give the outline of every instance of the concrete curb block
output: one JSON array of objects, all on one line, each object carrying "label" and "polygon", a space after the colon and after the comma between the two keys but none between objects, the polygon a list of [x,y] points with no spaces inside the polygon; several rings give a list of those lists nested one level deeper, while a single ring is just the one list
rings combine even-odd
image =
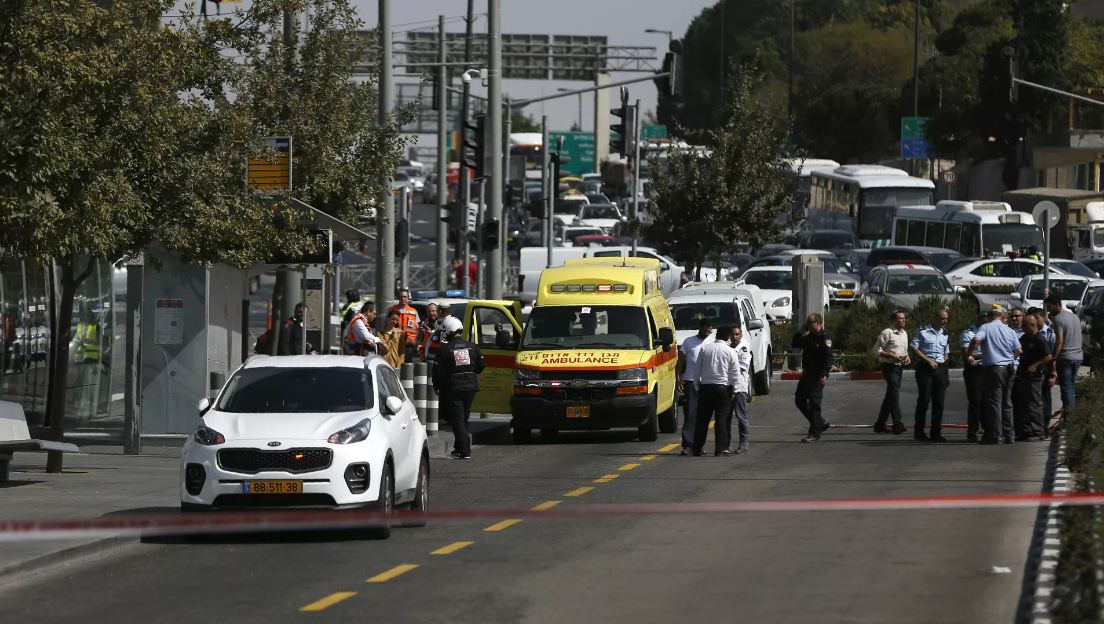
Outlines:
[{"label": "concrete curb block", "polygon": [[[840,372],[833,372],[829,374],[829,380],[872,381],[882,381],[883,377],[880,371],[844,371]],[[775,372],[772,378],[779,381],[794,381],[800,379],[801,375],[800,371],[782,371]],[[949,369],[948,374],[950,379],[962,379],[963,375],[962,369]],[[901,372],[904,379],[915,378],[915,370],[908,369]]]},{"label": "concrete curb block", "polygon": [[[1052,596],[1056,583],[1056,570],[1061,548],[1061,525],[1060,504],[1040,507],[1028,555],[1024,579],[1016,622],[1035,624],[1050,624],[1052,617],[1050,610]],[[1070,473],[1066,464],[1065,433],[1055,432],[1050,446],[1048,460],[1044,478],[1043,492],[1053,494],[1069,494]]]},{"label": "concrete curb block", "polygon": [[86,564],[119,552],[139,543],[141,538],[134,536],[119,536],[100,539],[14,564],[0,570],[0,588],[57,571],[68,567]]}]

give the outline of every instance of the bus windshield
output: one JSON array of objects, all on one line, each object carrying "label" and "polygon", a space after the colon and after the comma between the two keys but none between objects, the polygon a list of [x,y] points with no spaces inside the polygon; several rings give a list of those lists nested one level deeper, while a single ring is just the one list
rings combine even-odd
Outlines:
[{"label": "bus windshield", "polygon": [[588,306],[538,306],[533,308],[526,326],[521,345],[521,350],[572,349],[579,348],[636,349],[649,349],[651,344],[648,322],[643,308],[635,306]]},{"label": "bus windshield", "polygon": [[1004,253],[1012,251],[1018,251],[1023,247],[1035,247],[1040,250],[1044,247],[1041,229],[1037,225],[1015,224],[982,224],[982,244],[983,248],[996,253]]}]

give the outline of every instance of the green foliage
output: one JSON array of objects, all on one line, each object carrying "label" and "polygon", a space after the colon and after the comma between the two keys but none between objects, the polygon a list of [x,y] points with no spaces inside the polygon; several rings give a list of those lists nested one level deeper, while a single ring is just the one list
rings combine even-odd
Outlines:
[{"label": "green foliage", "polygon": [[652,213],[655,221],[647,228],[646,236],[659,244],[664,251],[699,266],[706,259],[713,259],[737,241],[747,241],[756,245],[772,240],[780,233],[775,217],[788,209],[797,184],[796,175],[785,161],[792,152],[786,141],[788,126],[773,106],[754,97],[750,71],[744,70],[734,78],[725,99],[724,118],[716,129],[689,132],[689,140],[706,148],[707,153],[696,149],[670,150],[664,159],[654,159],[648,166],[654,171],[664,171],[663,175],[652,176]]},{"label": "green foliage", "polygon": [[535,119],[534,116],[525,114],[522,110],[512,110],[511,119],[511,132],[517,133],[528,132],[541,132],[541,127],[540,122]]}]

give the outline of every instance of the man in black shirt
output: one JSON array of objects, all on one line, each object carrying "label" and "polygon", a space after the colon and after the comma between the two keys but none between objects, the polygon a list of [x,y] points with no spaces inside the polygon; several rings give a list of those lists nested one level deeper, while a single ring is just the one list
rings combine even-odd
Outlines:
[{"label": "man in black shirt", "polygon": [[1015,401],[1021,408],[1022,422],[1014,423],[1018,441],[1043,441],[1046,428],[1043,406],[1041,381],[1051,366],[1054,358],[1046,341],[1039,331],[1039,321],[1034,315],[1025,315],[1022,327],[1024,333],[1020,338],[1022,352],[1016,374],[1019,379],[1015,387],[1017,394]]},{"label": "man in black shirt", "polygon": [[451,316],[440,320],[439,325],[446,342],[441,346],[433,368],[432,379],[433,388],[439,395],[439,406],[443,409],[453,431],[455,447],[450,456],[455,459],[471,459],[471,441],[467,426],[473,399],[479,389],[478,376],[485,369],[485,362],[478,346],[459,337],[464,328],[459,320]]},{"label": "man in black shirt", "polygon": [[808,436],[801,440],[805,443],[817,442],[830,424],[821,417],[821,403],[823,396],[823,390],[828,380],[829,372],[833,364],[833,357],[831,336],[823,328],[823,318],[819,313],[808,314],[806,321],[806,331],[795,334],[791,342],[791,349],[802,349],[802,374],[795,393],[795,404],[809,422]]}]

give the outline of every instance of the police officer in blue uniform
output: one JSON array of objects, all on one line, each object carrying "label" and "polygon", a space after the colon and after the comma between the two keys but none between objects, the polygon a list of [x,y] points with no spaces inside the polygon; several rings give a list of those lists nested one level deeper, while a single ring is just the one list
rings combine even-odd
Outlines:
[{"label": "police officer in blue uniform", "polygon": [[983,379],[985,436],[979,441],[983,444],[1012,444],[1014,440],[1013,424],[1010,412],[1006,412],[1004,406],[1008,403],[1015,358],[1021,353],[1019,341],[1014,329],[1005,325],[1006,313],[1002,307],[994,306],[989,315],[990,321],[981,327],[971,341],[971,346],[980,345],[982,349],[982,361],[984,369]]},{"label": "police officer in blue uniform", "polygon": [[795,393],[795,404],[809,422],[808,435],[802,439],[802,443],[813,443],[819,441],[821,434],[831,425],[821,416],[821,405],[824,387],[827,383],[830,370],[833,364],[833,356],[831,336],[823,329],[823,319],[820,314],[812,313],[806,318],[806,331],[796,333],[791,342],[791,349],[802,349],[802,374]]},{"label": "police officer in blue uniform", "polygon": [[959,345],[961,349],[964,363],[963,368],[963,377],[966,390],[967,402],[967,442],[976,442],[981,420],[981,415],[983,411],[982,378],[984,370],[982,366],[982,352],[979,346],[970,345],[979,328],[984,324],[986,317],[984,313],[980,313],[975,317],[975,322],[965,329],[959,336]]},{"label": "police officer in blue uniform", "polygon": [[[945,329],[949,319],[949,311],[945,308],[939,308],[935,313],[932,323],[920,329],[910,343],[910,349],[917,359],[915,376],[918,392],[914,421],[914,438],[921,441],[946,442],[941,432],[945,393],[949,383],[948,369],[949,345],[949,337]],[[931,407],[931,435],[925,434],[925,423],[929,403]]]}]

